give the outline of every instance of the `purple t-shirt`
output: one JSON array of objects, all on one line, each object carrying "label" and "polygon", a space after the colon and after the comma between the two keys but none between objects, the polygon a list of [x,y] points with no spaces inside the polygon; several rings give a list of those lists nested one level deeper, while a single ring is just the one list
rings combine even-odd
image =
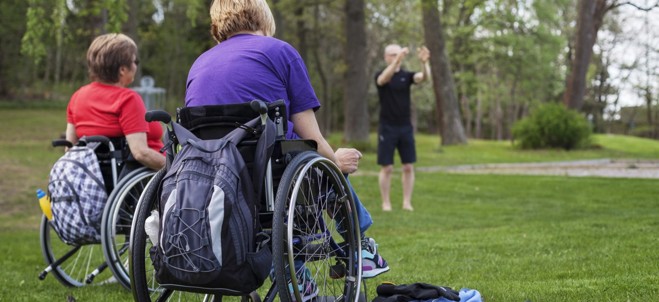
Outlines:
[{"label": "purple t-shirt", "polygon": [[[317,110],[320,104],[311,85],[306,67],[300,55],[292,46],[285,42],[271,37],[247,34],[242,34],[234,36],[210,49],[199,56],[190,69],[187,80],[185,106],[217,105],[247,102],[257,99],[267,102],[285,100],[289,118],[294,114],[310,109]],[[293,132],[293,124],[289,121],[287,138],[296,138]]]}]

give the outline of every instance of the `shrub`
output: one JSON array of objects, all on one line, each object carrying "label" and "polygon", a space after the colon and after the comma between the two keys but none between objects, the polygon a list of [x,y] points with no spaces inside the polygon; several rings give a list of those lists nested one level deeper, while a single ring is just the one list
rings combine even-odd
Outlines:
[{"label": "shrub", "polygon": [[591,129],[587,120],[576,111],[568,109],[561,104],[551,103],[542,105],[529,116],[516,123],[513,127],[513,135],[519,146],[524,149],[561,148],[567,150],[586,147],[590,146]]}]

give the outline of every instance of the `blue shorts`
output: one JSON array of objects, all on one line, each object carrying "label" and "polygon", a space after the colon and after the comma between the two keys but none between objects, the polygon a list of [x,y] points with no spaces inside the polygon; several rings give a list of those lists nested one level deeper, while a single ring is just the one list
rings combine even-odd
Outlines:
[{"label": "blue shorts", "polygon": [[416,162],[416,155],[414,134],[414,130],[411,125],[403,126],[393,126],[380,124],[378,134],[378,150],[377,163],[382,166],[393,165],[394,153],[397,148],[402,164],[408,164]]}]

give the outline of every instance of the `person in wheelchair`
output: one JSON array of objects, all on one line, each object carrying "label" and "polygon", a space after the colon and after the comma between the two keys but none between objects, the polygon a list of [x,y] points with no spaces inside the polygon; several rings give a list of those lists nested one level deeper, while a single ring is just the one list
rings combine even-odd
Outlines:
[{"label": "person in wheelchair", "polygon": [[[311,85],[305,64],[297,51],[287,43],[272,37],[275,31],[274,18],[265,0],[214,0],[210,8],[211,22],[211,33],[218,44],[198,57],[191,67],[188,75],[185,102],[186,106],[220,105],[241,102],[249,102],[256,99],[270,102],[281,100],[285,102],[289,119],[287,138],[292,139],[300,138],[314,140],[318,145],[318,152],[335,163],[345,175],[355,172],[362,155],[358,150],[351,148],[340,148],[334,151],[321,133],[314,112],[320,108],[320,103]],[[378,253],[375,242],[372,238],[362,236],[363,278],[371,278],[389,270],[387,263]],[[373,222],[369,212],[364,208],[351,187],[359,215],[360,229],[363,235]]]},{"label": "person in wheelchair", "polygon": [[[163,128],[158,122],[148,123],[144,120],[146,109],[140,95],[126,87],[133,82],[138,62],[137,56],[138,52],[135,42],[125,34],[111,33],[96,37],[89,47],[86,58],[91,83],[80,87],[71,97],[67,107],[67,121],[65,138],[68,142],[57,142],[57,146],[74,146],[87,137],[84,141],[99,144],[93,149],[97,156],[108,197],[97,232],[100,237],[100,252],[97,244],[81,245],[68,245],[53,239],[58,237],[54,224],[44,218],[41,227],[41,244],[44,257],[49,266],[39,275],[42,280],[51,271],[59,281],[68,286],[83,286],[92,283],[98,275],[101,283],[110,280],[118,281],[126,288],[131,287],[126,266],[129,228],[134,207],[142,191],[153,174],[165,165],[165,156],[161,153]],[[112,270],[112,278],[105,279],[104,268]],[[93,136],[109,138],[110,145],[103,140],[97,141]],[[112,152],[111,144],[119,152]]]},{"label": "person in wheelchair", "polygon": [[[92,82],[78,89],[71,97],[67,107],[66,140],[75,145],[82,136],[104,136],[123,143],[124,136],[130,152],[128,158],[135,161],[127,160],[121,172],[124,175],[142,165],[155,170],[162,168],[165,163],[165,157],[159,152],[163,145],[161,138],[163,133],[162,126],[157,122],[147,123],[144,118],[146,111],[145,106],[139,94],[127,87],[133,82],[139,60],[137,59],[138,51],[136,44],[130,37],[119,33],[112,33],[99,36],[92,41],[87,53],[87,63],[89,76]],[[116,149],[122,149],[121,145]]]}]

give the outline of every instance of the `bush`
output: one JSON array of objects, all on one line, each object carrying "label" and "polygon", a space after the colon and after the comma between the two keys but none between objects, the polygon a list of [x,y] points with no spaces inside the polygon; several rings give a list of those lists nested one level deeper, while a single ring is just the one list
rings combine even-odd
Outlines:
[{"label": "bush", "polygon": [[590,146],[590,137],[592,132],[588,122],[585,118],[575,111],[571,110],[560,104],[551,103],[542,105],[529,116],[516,123],[513,127],[513,135],[519,146],[524,149],[561,148],[567,150],[586,147]]}]

